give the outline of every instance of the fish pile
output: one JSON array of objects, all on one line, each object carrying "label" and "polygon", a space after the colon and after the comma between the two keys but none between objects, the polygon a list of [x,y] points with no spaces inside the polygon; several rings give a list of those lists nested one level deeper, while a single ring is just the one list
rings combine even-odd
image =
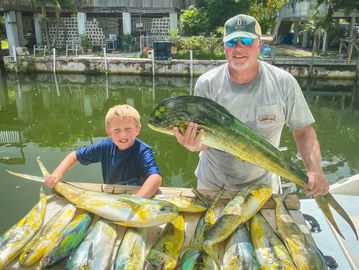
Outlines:
[{"label": "fish pile", "polygon": [[[177,211],[175,217],[168,221],[154,243],[146,254],[146,248],[148,236],[147,230],[148,226],[127,226],[126,231],[120,240],[117,228],[122,227],[117,220],[111,220],[83,209],[76,210],[73,200],[69,202],[43,225],[47,200],[52,200],[41,192],[39,203],[21,220],[0,238],[0,269],[4,269],[18,256],[19,266],[28,267],[38,264],[38,269],[49,269],[64,260],[66,269],[119,269],[145,269],[147,264],[156,269],[208,269],[219,270],[222,264],[224,269],[327,269],[321,254],[316,247],[292,219],[284,204],[282,197],[273,197],[276,204],[276,220],[278,231],[274,231],[259,211],[272,196],[272,187],[261,185],[247,188],[240,191],[224,206],[217,219],[214,209],[223,191],[223,187],[212,200],[194,189],[197,198],[171,195],[158,195],[156,199],[163,198],[163,202],[173,204]],[[198,220],[194,235],[187,247],[184,246],[186,233],[185,226],[186,221],[184,213],[202,213]],[[109,195],[109,201],[115,196],[119,198],[132,196],[103,193],[104,198]],[[218,257],[222,242],[225,246],[223,261]],[[33,178],[33,176],[16,174],[28,178]],[[96,211],[96,213],[108,213],[105,211]],[[120,246],[116,246],[116,241],[120,241]],[[23,237],[25,231],[29,236]],[[114,211],[119,207],[114,207]]]}]

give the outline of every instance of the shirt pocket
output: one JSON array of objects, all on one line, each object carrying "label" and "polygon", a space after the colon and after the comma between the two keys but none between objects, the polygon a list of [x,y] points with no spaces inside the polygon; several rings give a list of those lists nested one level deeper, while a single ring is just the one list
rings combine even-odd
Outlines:
[{"label": "shirt pocket", "polygon": [[281,129],[285,122],[285,118],[284,113],[280,106],[277,104],[273,104],[275,105],[256,106],[256,120],[255,120],[257,128],[260,130],[267,129],[271,130],[272,129],[280,128]]}]

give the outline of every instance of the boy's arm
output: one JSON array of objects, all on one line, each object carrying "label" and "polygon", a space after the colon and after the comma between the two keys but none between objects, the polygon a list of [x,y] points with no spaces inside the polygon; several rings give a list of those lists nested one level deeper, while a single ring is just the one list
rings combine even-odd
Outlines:
[{"label": "boy's arm", "polygon": [[56,184],[62,180],[64,174],[75,165],[78,161],[75,150],[73,151],[67,155],[52,173],[52,174],[47,177],[46,177],[44,182],[48,187],[53,188]]},{"label": "boy's arm", "polygon": [[162,177],[158,174],[153,174],[149,176],[144,183],[140,188],[135,195],[136,197],[145,198],[150,198],[156,193],[158,189],[161,185],[162,181]]}]

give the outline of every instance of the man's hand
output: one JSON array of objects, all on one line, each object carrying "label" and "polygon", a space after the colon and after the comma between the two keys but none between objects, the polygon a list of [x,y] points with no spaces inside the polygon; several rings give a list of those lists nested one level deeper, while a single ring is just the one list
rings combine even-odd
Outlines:
[{"label": "man's hand", "polygon": [[54,175],[56,174],[52,174],[46,177],[44,182],[48,187],[52,189],[54,188],[56,184],[62,180],[62,176]]},{"label": "man's hand", "polygon": [[326,195],[329,191],[329,184],[326,178],[323,173],[309,172],[307,172],[308,180],[308,184],[305,186],[304,191],[306,195]]},{"label": "man's hand", "polygon": [[197,133],[198,125],[198,124],[190,122],[186,130],[184,135],[182,135],[179,131],[177,127],[174,128],[173,131],[178,143],[179,143],[184,146],[187,150],[192,151],[201,151],[207,149],[207,146],[201,144],[200,141],[204,133],[204,130],[202,129],[198,132]]}]

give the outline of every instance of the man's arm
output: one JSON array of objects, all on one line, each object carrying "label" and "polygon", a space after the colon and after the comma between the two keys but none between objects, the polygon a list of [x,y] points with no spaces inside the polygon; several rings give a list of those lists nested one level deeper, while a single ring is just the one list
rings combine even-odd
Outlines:
[{"label": "man's arm", "polygon": [[135,195],[136,197],[145,198],[150,198],[156,193],[158,189],[161,185],[162,181],[162,177],[158,174],[153,174],[149,176],[141,187],[137,192]]},{"label": "man's arm", "polygon": [[298,129],[293,132],[294,138],[296,142],[298,150],[301,156],[307,171],[308,183],[304,189],[304,192],[308,195],[324,195],[328,193],[329,189],[329,184],[323,172],[321,165],[321,155],[320,146],[316,134],[314,130],[311,126],[306,126]]},{"label": "man's arm", "polygon": [[64,174],[75,165],[78,161],[75,150],[73,151],[67,155],[58,166],[52,173],[52,174],[46,177],[44,182],[48,187],[53,188],[56,184],[62,180]]},{"label": "man's arm", "polygon": [[186,130],[184,135],[182,135],[179,131],[177,127],[174,128],[173,131],[178,143],[179,143],[187,149],[187,150],[192,151],[202,151],[207,149],[208,147],[200,142],[201,139],[204,133],[204,130],[202,129],[198,132],[197,133],[198,125],[198,124],[190,122]]}]

